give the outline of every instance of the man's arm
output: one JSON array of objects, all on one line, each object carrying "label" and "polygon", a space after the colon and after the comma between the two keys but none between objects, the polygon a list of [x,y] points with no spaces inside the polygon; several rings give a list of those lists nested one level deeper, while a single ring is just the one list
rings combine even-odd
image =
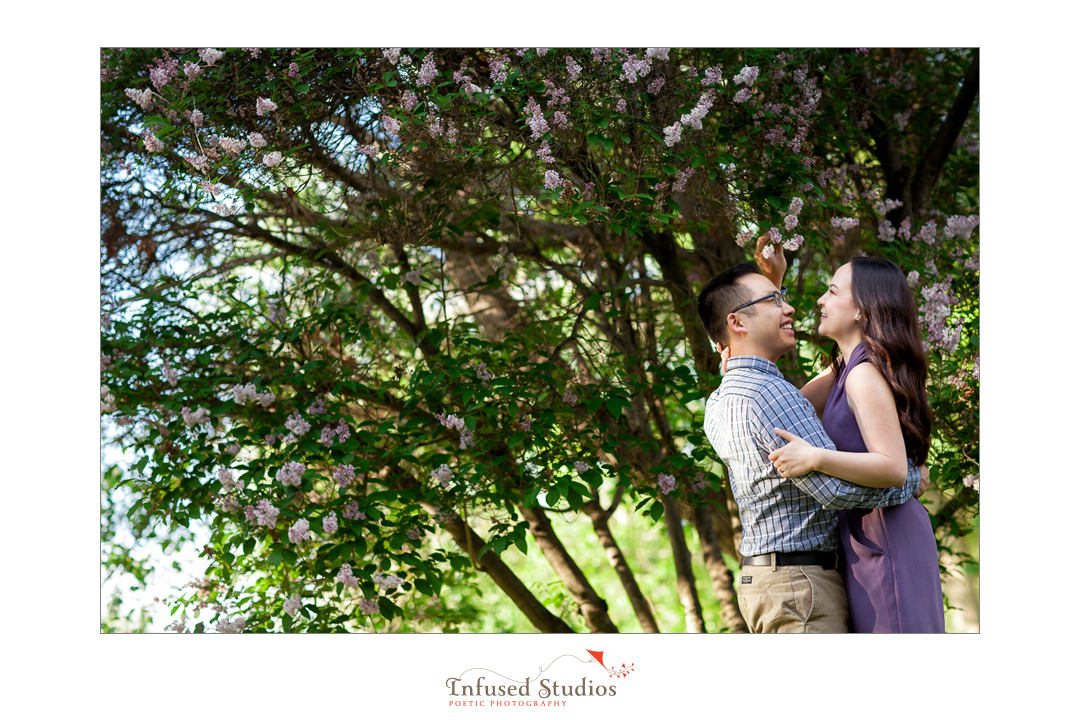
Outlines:
[{"label": "man's arm", "polygon": [[[760,422],[755,430],[758,446],[768,453],[782,446],[785,442],[770,429],[780,428],[800,437],[816,447],[834,450],[835,446],[824,430],[808,400],[788,383],[788,387],[773,386],[773,392],[762,393],[762,401],[759,406]],[[824,507],[834,509],[886,507],[905,503],[919,487],[921,476],[919,469],[909,460],[907,477],[903,486],[884,490],[858,486],[829,475],[813,472],[797,477],[788,478],[803,492],[811,496]]]}]

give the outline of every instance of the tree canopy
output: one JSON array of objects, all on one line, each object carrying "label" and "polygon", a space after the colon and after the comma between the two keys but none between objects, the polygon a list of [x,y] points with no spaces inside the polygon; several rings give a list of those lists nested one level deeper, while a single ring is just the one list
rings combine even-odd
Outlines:
[{"label": "tree canopy", "polygon": [[[696,293],[714,274],[751,257],[755,238],[768,231],[788,258],[799,348],[781,359],[780,368],[797,383],[813,375],[833,344],[815,333],[814,304],[833,269],[858,254],[888,257],[910,274],[931,366],[929,392],[936,422],[929,461],[934,487],[927,499],[940,548],[963,555],[955,542],[978,525],[979,453],[978,50],[965,49],[388,48],[368,49],[147,48],[101,52],[101,402],[107,436],[137,458],[128,472],[106,472],[102,532],[105,565],[144,578],[147,572],[117,539],[113,491],[132,498],[126,519],[139,537],[168,543],[171,532],[202,522],[211,531],[207,577],[178,600],[175,630],[342,632],[410,620],[405,594],[437,598],[469,573],[484,572],[539,632],[572,631],[505,562],[534,541],[589,631],[661,630],[634,571],[634,549],[620,545],[608,520],[623,505],[643,524],[664,528],[686,630],[704,631],[705,617],[690,562],[697,553],[707,568],[725,629],[743,631],[729,564],[738,560],[739,521],[723,469],[702,432],[703,401],[719,382],[718,358],[696,316]],[[555,531],[554,514],[591,525],[626,595],[602,597]],[[617,627],[608,608],[628,602],[640,627]],[[193,625],[186,612],[210,606],[212,613]]]}]

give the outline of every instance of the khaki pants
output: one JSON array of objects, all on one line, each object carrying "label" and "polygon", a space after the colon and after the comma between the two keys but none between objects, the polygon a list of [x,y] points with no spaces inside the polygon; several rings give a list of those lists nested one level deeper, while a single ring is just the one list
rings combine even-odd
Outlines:
[{"label": "khaki pants", "polygon": [[802,566],[742,566],[738,593],[739,607],[752,633],[848,633],[848,604],[843,576],[838,570],[826,570],[819,566],[806,565]]}]

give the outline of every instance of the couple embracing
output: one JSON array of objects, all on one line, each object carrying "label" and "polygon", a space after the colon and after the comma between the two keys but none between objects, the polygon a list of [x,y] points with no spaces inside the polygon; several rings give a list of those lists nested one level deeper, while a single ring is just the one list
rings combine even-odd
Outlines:
[{"label": "couple embracing", "polygon": [[722,382],[706,403],[705,433],[727,467],[743,530],[739,551],[744,556],[738,590],[739,606],[752,632],[944,632],[944,614],[936,543],[927,511],[918,500],[930,440],[931,416],[925,388],[927,367],[919,335],[914,297],[900,268],[886,259],[856,258],[836,270],[818,304],[821,308],[820,334],[837,342],[829,366],[799,391],[782,376],[775,362],[796,345],[792,309],[781,286],[787,263],[781,251],[764,258],[767,235],[758,242],[757,262],[732,267],[709,282],[699,296],[699,315],[727,364]]}]

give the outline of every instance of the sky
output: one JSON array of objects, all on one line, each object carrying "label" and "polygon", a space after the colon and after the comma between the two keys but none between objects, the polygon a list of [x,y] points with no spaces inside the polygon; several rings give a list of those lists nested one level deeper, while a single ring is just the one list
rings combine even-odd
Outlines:
[{"label": "sky", "polygon": [[[1052,717],[1073,683],[1055,648],[1069,642],[1070,581],[1041,574],[1046,559],[1068,550],[1071,466],[1073,382],[1054,371],[1076,346],[1067,299],[1075,260],[1067,253],[1077,151],[1064,126],[1076,120],[1069,76],[1072,27],[1055,4],[1038,1],[975,11],[968,5],[917,1],[903,4],[832,3],[587,5],[583,3],[375,5],[320,3],[318,16],[292,4],[185,6],[124,3],[71,5],[58,23],[55,6],[31,10],[8,28],[49,28],[49,38],[22,29],[9,45],[6,112],[8,170],[3,182],[13,228],[5,237],[6,456],[13,459],[6,526],[12,544],[2,602],[9,625],[6,706],[59,716],[101,710],[166,718],[232,712],[284,714],[413,710],[431,716],[475,709],[448,706],[444,679],[471,666],[526,673],[564,653],[585,654],[586,647],[636,664],[616,698],[564,707],[562,717],[692,711],[699,701],[741,712],[762,690],[747,683],[771,670],[783,679],[764,690],[771,703],[754,705],[754,716],[788,713],[787,701],[812,714],[835,712],[830,699],[882,715],[1002,713]],[[551,46],[981,46],[982,270],[982,461],[981,632],[978,636],[813,639],[694,636],[414,636],[243,637],[100,636],[99,625],[98,478],[97,202],[98,46],[253,45],[386,46],[546,45]]]}]

